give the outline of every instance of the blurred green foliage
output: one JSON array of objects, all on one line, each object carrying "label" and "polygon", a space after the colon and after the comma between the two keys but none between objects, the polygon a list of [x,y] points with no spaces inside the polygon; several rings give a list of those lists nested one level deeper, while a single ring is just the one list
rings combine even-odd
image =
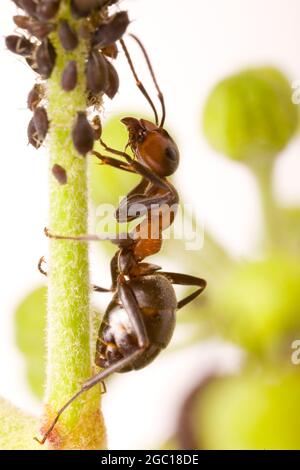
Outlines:
[{"label": "blurred green foliage", "polygon": [[276,353],[285,351],[288,356],[290,352],[291,339],[300,332],[300,291],[299,287],[300,275],[300,264],[299,260],[286,255],[274,254],[261,261],[237,264],[235,271],[234,269],[219,287],[217,294],[212,300],[215,313],[214,317],[217,327],[227,339],[253,352],[260,354],[276,355]]},{"label": "blurred green foliage", "polygon": [[260,191],[265,226],[266,240],[260,262],[232,262],[221,283],[214,283],[211,302],[211,307],[215,328],[225,338],[243,347],[252,353],[258,353],[264,361],[289,355],[291,339],[299,334],[300,324],[298,313],[300,306],[299,281],[300,281],[299,244],[297,230],[300,226],[300,213],[298,208],[291,210],[281,208],[273,193],[273,172],[276,156],[289,142],[298,127],[299,116],[297,107],[291,102],[292,91],[288,79],[277,69],[268,66],[246,70],[223,80],[214,88],[207,101],[203,114],[204,127],[207,138],[211,145],[227,157],[242,160],[255,175]]},{"label": "blurred green foliage", "polygon": [[0,413],[1,417],[0,438],[0,447],[1,451],[6,450],[12,451],[13,450],[41,450],[41,446],[33,438],[39,426],[39,420],[28,415],[4,399],[0,398]]},{"label": "blurred green foliage", "polygon": [[16,342],[19,349],[23,354],[25,362],[28,383],[35,396],[41,399],[43,396],[45,380],[46,352],[45,332],[46,330],[46,296],[47,292],[45,287],[40,287],[28,294],[17,308],[15,314]]},{"label": "blurred green foliage", "polygon": [[300,413],[299,398],[300,388],[300,373],[291,362],[292,342],[300,337],[300,249],[299,241],[300,213],[299,208],[282,208],[273,193],[273,173],[276,157],[290,141],[298,127],[298,109],[292,104],[290,83],[278,69],[264,68],[247,70],[226,79],[217,85],[209,97],[204,110],[204,127],[206,136],[211,145],[227,157],[242,161],[255,175],[260,191],[266,236],[264,250],[257,261],[232,261],[222,282],[215,282],[212,289],[210,307],[214,323],[214,331],[218,331],[221,336],[243,347],[246,354],[242,370],[237,377],[211,380],[210,385],[199,386],[199,396],[193,403],[191,423],[198,447],[204,449],[300,449],[300,439],[297,430]]},{"label": "blurred green foliage", "polygon": [[280,369],[271,370],[266,369],[259,372],[247,371],[238,376],[214,380],[201,391],[195,403],[194,412],[196,425],[194,431],[200,448],[206,449],[277,450],[300,449],[300,434],[298,430],[300,415],[299,397],[300,385],[300,375],[297,370],[293,372]]}]

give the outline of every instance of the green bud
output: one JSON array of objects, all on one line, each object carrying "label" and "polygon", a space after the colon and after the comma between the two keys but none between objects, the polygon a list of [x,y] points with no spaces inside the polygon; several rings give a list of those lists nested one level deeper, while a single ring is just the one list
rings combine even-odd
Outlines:
[{"label": "green bud", "polygon": [[204,111],[204,131],[207,138],[212,147],[235,160],[248,161],[255,157],[273,157],[285,147],[297,129],[298,121],[298,109],[292,102],[292,91],[290,83],[280,71],[271,67],[263,67],[243,71],[224,80],[217,85],[208,98]]},{"label": "green bud", "polygon": [[290,354],[291,340],[298,339],[297,335],[300,331],[300,291],[299,287],[300,271],[300,264],[298,259],[278,255],[260,262],[254,262],[242,264],[233,271],[215,294],[214,306],[216,313],[217,324],[226,338],[256,353],[266,353],[275,357],[276,353]]}]

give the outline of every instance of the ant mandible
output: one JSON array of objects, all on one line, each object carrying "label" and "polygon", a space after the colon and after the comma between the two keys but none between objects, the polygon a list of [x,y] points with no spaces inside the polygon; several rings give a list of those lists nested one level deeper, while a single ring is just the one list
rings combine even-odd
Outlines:
[{"label": "ant mandible", "polygon": [[[133,236],[120,237],[113,239],[109,238],[119,248],[111,261],[112,286],[109,290],[95,285],[93,289],[98,292],[113,292],[114,296],[107,309],[100,327],[96,347],[95,364],[104,369],[84,383],[78,392],[68,400],[58,412],[55,418],[39,442],[43,444],[51,433],[61,415],[77,397],[114,373],[140,369],[148,365],[170,342],[175,326],[175,312],[199,296],[206,286],[206,281],[200,278],[184,274],[161,271],[161,267],[143,261],[146,257],[159,251],[161,244],[161,231],[174,221],[174,213],[167,223],[162,221],[161,212],[153,219],[159,223],[155,233],[159,237],[140,237],[141,231],[135,231]],[[142,176],[142,182],[128,194],[129,205],[139,202],[145,205],[147,217],[139,226],[146,224],[149,229],[153,223],[151,204],[155,204],[160,206],[164,204],[168,207],[178,202],[178,196],[174,187],[165,178],[176,171],[180,154],[175,143],[162,127],[165,117],[164,98],[158,87],[149,59],[140,41],[136,39],[140,44],[144,53],[161,101],[163,112],[160,127],[148,121],[129,118],[123,120],[129,131],[129,144],[139,161],[134,160],[124,152],[119,152],[104,145],[107,150],[120,156],[125,156],[127,163],[93,152],[105,163],[123,170],[137,173]],[[90,241],[104,240],[107,238],[95,235],[69,236],[52,234],[47,228],[45,232],[48,237],[57,240]],[[174,291],[173,284],[198,287],[195,291],[178,302]],[[123,48],[136,77],[126,46],[122,40]],[[142,84],[136,79],[138,86],[146,97],[148,96]],[[121,212],[120,205],[116,213],[118,220]],[[42,269],[40,261],[39,268],[43,274],[48,274]],[[127,214],[126,221],[131,218]]]}]

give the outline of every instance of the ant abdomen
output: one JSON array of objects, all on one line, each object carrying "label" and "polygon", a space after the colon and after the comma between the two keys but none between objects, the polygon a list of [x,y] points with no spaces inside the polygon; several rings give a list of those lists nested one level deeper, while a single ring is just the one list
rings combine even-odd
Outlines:
[{"label": "ant abdomen", "polygon": [[[177,302],[173,286],[165,276],[158,274],[154,274],[132,279],[129,283],[137,301],[141,312],[149,340],[149,344],[141,354],[129,365],[118,372],[125,372],[135,369],[140,369],[148,365],[160,352],[164,348],[169,344],[175,327],[175,311],[177,306]],[[115,295],[106,312],[100,329],[96,347],[96,356],[95,361],[98,366],[104,368],[125,357],[139,349],[138,340],[133,328],[132,323],[126,310],[120,303],[118,295]]]}]

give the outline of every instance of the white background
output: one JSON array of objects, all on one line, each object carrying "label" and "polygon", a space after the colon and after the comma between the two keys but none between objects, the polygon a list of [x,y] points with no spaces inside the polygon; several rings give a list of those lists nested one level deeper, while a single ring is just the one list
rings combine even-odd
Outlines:
[{"label": "white background", "polygon": [[[147,47],[166,99],[168,127],[172,129],[182,155],[177,181],[182,197],[196,206],[206,227],[237,257],[255,256],[261,225],[258,196],[253,178],[242,166],[229,162],[208,147],[201,132],[201,109],[210,90],[217,81],[243,67],[271,64],[284,70],[292,81],[300,79],[300,4],[299,0],[157,0],[123,0],[120,7],[128,9],[132,23],[129,30],[140,36]],[[0,257],[0,393],[25,409],[38,413],[39,406],[32,398],[25,384],[23,360],[15,348],[12,316],[16,305],[27,292],[42,282],[36,270],[36,260],[47,250],[42,230],[47,223],[47,162],[45,150],[36,151],[27,145],[26,129],[30,114],[26,109],[26,96],[33,83],[33,73],[17,56],[7,53],[2,41],[0,48],[1,75],[0,106],[1,165],[0,170],[1,230]],[[175,418],[171,412],[173,406],[197,375],[203,374],[207,368],[226,357],[228,368],[233,366],[234,352],[216,343],[207,343],[184,355],[163,358],[145,371],[118,377],[112,385],[104,404],[111,448],[143,448],[159,442],[169,434]],[[300,203],[299,169],[299,139],[297,138],[279,159],[275,174],[275,191],[285,204]],[[105,118],[117,111],[134,110],[148,114],[147,105],[135,88],[126,63],[120,54],[117,67],[121,78],[120,92],[112,104],[107,100]],[[3,37],[15,29],[10,17],[16,10],[12,1],[2,0],[0,7],[0,33]],[[134,60],[137,67],[145,75],[139,51],[133,47]]]}]

